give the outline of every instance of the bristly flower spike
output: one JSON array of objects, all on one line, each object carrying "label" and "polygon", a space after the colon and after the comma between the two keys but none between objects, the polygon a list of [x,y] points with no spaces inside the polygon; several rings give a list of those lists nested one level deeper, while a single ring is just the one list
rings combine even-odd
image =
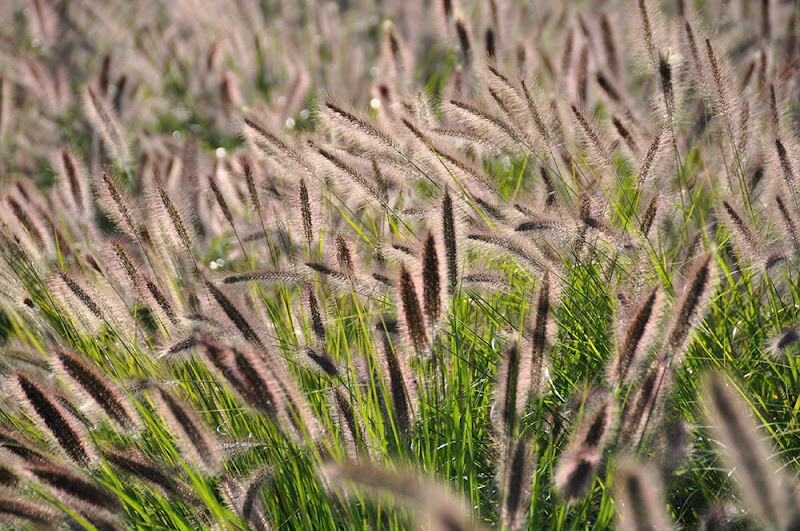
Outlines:
[{"label": "bristly flower spike", "polygon": [[425,328],[422,308],[419,302],[415,286],[410,272],[406,269],[405,265],[401,265],[401,269],[398,284],[400,298],[403,329],[410,344],[418,356],[425,356],[428,345],[428,336]]},{"label": "bristly flower spike", "polygon": [[422,261],[423,307],[430,326],[435,326],[438,322],[442,313],[442,306],[441,279],[436,239],[430,231],[423,242]]}]

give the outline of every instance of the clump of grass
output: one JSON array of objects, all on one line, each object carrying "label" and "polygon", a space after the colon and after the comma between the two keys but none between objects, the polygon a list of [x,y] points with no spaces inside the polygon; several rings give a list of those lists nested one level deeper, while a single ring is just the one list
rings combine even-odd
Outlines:
[{"label": "clump of grass", "polygon": [[[0,371],[8,385],[0,395],[0,514],[9,527],[337,529],[350,528],[693,528],[747,520],[787,530],[796,523],[798,284],[800,208],[796,180],[797,16],[791,3],[679,2],[674,6],[639,0],[630,6],[470,0],[309,3],[206,2],[200,10],[158,1],[133,14],[121,4],[10,0],[0,5],[0,20],[7,21],[0,73]],[[723,368],[735,378],[697,378]]]}]

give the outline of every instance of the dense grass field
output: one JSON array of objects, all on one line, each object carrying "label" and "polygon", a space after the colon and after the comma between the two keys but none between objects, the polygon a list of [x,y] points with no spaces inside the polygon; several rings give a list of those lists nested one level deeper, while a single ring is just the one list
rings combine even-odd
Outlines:
[{"label": "dense grass field", "polygon": [[800,283],[800,196],[798,192],[800,39],[795,1],[694,1],[339,0],[127,1],[4,0],[0,9],[0,523],[7,529],[798,529],[800,525]]}]

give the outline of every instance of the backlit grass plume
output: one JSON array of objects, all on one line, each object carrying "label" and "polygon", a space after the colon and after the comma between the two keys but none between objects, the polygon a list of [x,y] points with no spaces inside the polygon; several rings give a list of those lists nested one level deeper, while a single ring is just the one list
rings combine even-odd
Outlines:
[{"label": "backlit grass plume", "polygon": [[83,426],[73,417],[56,401],[52,398],[52,393],[46,391],[28,377],[22,374],[16,374],[13,384],[16,388],[20,400],[40,424],[42,429],[48,432],[64,453],[75,462],[82,464],[88,464],[96,458],[96,451],[87,437]]},{"label": "backlit grass plume", "polygon": [[461,501],[446,492],[441,487],[410,472],[399,470],[391,470],[370,465],[345,463],[326,465],[322,471],[326,480],[341,488],[358,488],[371,497],[383,495],[390,496],[395,502],[406,505],[420,524],[429,529],[436,530],[454,529],[467,530],[479,528],[470,518]]},{"label": "backlit grass plume", "polygon": [[77,393],[83,393],[98,405],[110,419],[125,429],[135,429],[140,425],[136,414],[128,400],[116,386],[109,382],[94,369],[72,354],[62,350],[57,350],[53,356],[56,369],[70,384],[73,391]]},{"label": "backlit grass plume", "polygon": [[182,450],[192,457],[196,464],[208,470],[214,470],[220,465],[220,452],[219,443],[202,424],[196,413],[187,408],[183,403],[170,392],[162,388],[156,388],[152,395],[156,408],[164,420],[171,433],[174,434]]},{"label": "backlit grass plume", "polygon": [[630,462],[625,462],[617,470],[615,479],[618,503],[619,529],[628,530],[638,530],[643,529],[666,530],[674,528],[664,508],[663,495],[659,480],[651,471],[643,466]]},{"label": "backlit grass plume", "polygon": [[758,429],[754,424],[747,407],[731,388],[733,384],[722,376],[713,373],[705,378],[704,400],[708,410],[709,420],[721,442],[724,444],[726,461],[735,469],[735,475],[745,503],[752,513],[762,524],[779,529],[789,529],[791,524],[797,520],[798,494],[796,481],[780,470],[762,440]]},{"label": "backlit grass plume", "polygon": [[407,340],[417,355],[424,355],[429,341],[427,331],[425,327],[422,307],[419,301],[417,291],[412,277],[405,265],[401,265],[400,275],[398,280],[399,294],[403,327]]}]

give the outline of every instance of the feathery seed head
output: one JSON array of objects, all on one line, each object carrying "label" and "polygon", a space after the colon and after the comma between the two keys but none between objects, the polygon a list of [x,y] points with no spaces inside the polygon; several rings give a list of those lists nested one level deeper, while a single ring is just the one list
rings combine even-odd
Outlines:
[{"label": "feathery seed head", "polygon": [[618,524],[620,529],[627,531],[643,529],[666,530],[674,528],[671,521],[665,512],[663,498],[659,481],[656,476],[643,466],[630,462],[624,462],[616,470],[615,483],[617,496],[620,501],[618,508],[619,519]]},{"label": "feathery seed head", "polygon": [[425,356],[428,348],[428,335],[425,327],[422,308],[419,302],[417,291],[410,273],[403,263],[400,272],[398,286],[401,313],[404,332],[408,341],[418,356]]},{"label": "feathery seed head", "polygon": [[170,431],[176,438],[181,450],[185,452],[194,462],[208,472],[212,473],[218,469],[221,464],[221,454],[218,441],[208,431],[194,412],[186,406],[170,392],[161,387],[155,387],[151,395],[157,410],[164,420]]},{"label": "feathery seed head", "polygon": [[84,429],[69,415],[64,410],[62,405],[51,399],[48,393],[41,387],[26,376],[19,373],[13,379],[19,399],[26,408],[61,448],[69,458],[80,464],[88,464],[95,460],[96,454],[94,448],[87,439]]},{"label": "feathery seed head", "polygon": [[423,290],[423,305],[424,311],[430,325],[435,326],[438,322],[442,313],[442,303],[441,276],[437,246],[435,238],[430,231],[425,238],[423,243],[422,260],[422,271],[421,271]]},{"label": "feathery seed head", "polygon": [[63,378],[69,382],[72,389],[76,392],[87,396],[100,407],[111,420],[124,429],[137,429],[140,424],[137,416],[128,400],[118,388],[85,362],[74,355],[58,348],[52,358],[56,369]]}]

